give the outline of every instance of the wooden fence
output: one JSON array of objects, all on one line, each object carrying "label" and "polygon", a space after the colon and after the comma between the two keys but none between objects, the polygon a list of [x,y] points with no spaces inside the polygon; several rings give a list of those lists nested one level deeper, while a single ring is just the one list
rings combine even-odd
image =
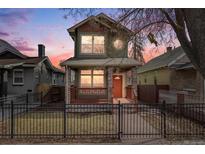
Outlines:
[{"label": "wooden fence", "polygon": [[138,91],[137,89],[138,95],[138,100],[143,102],[152,103],[158,103],[159,101],[159,90],[163,89],[164,90],[169,90],[169,85],[138,85]]}]

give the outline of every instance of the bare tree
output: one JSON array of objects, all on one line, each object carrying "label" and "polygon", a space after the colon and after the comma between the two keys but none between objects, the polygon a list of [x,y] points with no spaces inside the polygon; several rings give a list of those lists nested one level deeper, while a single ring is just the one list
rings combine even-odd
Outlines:
[{"label": "bare tree", "polygon": [[[204,44],[205,38],[205,9],[122,9],[121,14],[119,18],[119,22],[123,22],[134,31],[136,35],[140,33],[145,37],[147,36],[151,43],[159,44],[157,42],[168,44],[174,44],[175,37],[177,38],[185,52],[195,67],[201,74],[205,79],[205,48]],[[146,41],[146,37],[144,40]]]},{"label": "bare tree", "polygon": [[[176,40],[178,40],[187,55],[195,67],[201,74],[205,79],[205,48],[204,44],[205,40],[205,9],[153,9],[131,8],[126,9],[118,9],[118,13],[116,18],[118,22],[126,26],[135,32],[132,38],[136,38],[134,42],[138,39],[138,44],[145,45],[149,41],[157,46],[162,43],[168,45],[174,45]],[[89,9],[85,9],[84,12],[89,12]],[[76,14],[74,13],[75,16],[79,10],[75,9]],[[136,47],[134,51],[134,53],[137,53]],[[137,55],[140,56],[140,54]]]},{"label": "bare tree", "polygon": [[145,64],[145,62],[142,52],[144,49],[143,50],[143,46],[142,42],[144,42],[138,39],[142,38],[138,36],[140,35],[136,35],[132,37],[130,41],[130,44],[131,48],[128,52],[128,56],[131,57],[132,57],[142,64]]}]

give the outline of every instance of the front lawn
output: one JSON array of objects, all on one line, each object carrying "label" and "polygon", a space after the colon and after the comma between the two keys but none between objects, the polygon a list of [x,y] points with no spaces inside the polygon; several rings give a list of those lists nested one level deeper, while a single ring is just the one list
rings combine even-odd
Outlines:
[{"label": "front lawn", "polygon": [[[66,119],[64,122],[64,116],[63,112],[56,111],[44,112],[39,111],[36,111],[28,113],[16,116],[14,120],[14,134],[17,135],[23,135],[27,134],[34,135],[50,135],[63,136],[65,130],[66,135],[77,136],[75,135],[98,134],[102,135],[105,134],[115,134],[116,132],[116,127],[114,123],[113,115],[108,113],[69,113],[66,114]],[[10,120],[8,120],[4,122],[4,126],[7,126],[7,129],[4,129],[4,133],[5,133],[9,134],[10,128]]]}]

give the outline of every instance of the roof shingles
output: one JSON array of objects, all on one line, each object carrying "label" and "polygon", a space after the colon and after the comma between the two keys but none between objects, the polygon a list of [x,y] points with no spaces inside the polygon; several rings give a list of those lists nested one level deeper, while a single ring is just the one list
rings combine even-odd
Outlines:
[{"label": "roof shingles", "polygon": [[168,66],[168,64],[177,59],[177,57],[178,57],[184,54],[184,52],[182,48],[180,47],[178,47],[174,49],[159,56],[151,60],[144,65],[138,69],[138,73],[141,73],[149,71],[154,70]]}]

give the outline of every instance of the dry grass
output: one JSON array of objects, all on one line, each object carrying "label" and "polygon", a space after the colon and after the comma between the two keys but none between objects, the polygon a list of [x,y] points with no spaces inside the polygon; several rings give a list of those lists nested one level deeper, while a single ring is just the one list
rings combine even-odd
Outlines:
[{"label": "dry grass", "polygon": [[[166,133],[167,133],[169,137],[180,137],[185,136],[183,137],[190,136],[202,136],[200,137],[204,136],[200,134],[204,134],[204,130],[203,126],[189,119],[183,117],[183,116],[173,114],[169,113],[171,114],[166,114]],[[161,127],[159,127],[159,125],[163,124],[163,122],[162,115],[156,114],[146,114],[146,116],[142,116],[144,120],[145,120],[156,129],[161,129]],[[156,125],[157,123],[158,125],[158,127],[156,127]],[[163,129],[163,126],[162,127]]]},{"label": "dry grass", "polygon": [[[73,113],[66,114],[66,127],[64,124],[64,117],[63,112],[42,112],[34,111],[36,112],[27,113],[22,115],[16,116],[16,117],[14,121],[14,133],[17,134],[31,134],[35,135],[39,134],[48,135],[52,134],[56,135],[63,136],[64,132],[64,128],[66,128],[66,134],[82,134],[80,135],[87,134],[111,134],[115,133],[115,127],[113,117],[113,115],[106,113],[93,113],[85,114],[79,113],[71,114]],[[1,132],[9,134],[10,128],[10,120],[8,120],[4,122],[4,127],[7,126],[7,128],[0,131]]]}]

